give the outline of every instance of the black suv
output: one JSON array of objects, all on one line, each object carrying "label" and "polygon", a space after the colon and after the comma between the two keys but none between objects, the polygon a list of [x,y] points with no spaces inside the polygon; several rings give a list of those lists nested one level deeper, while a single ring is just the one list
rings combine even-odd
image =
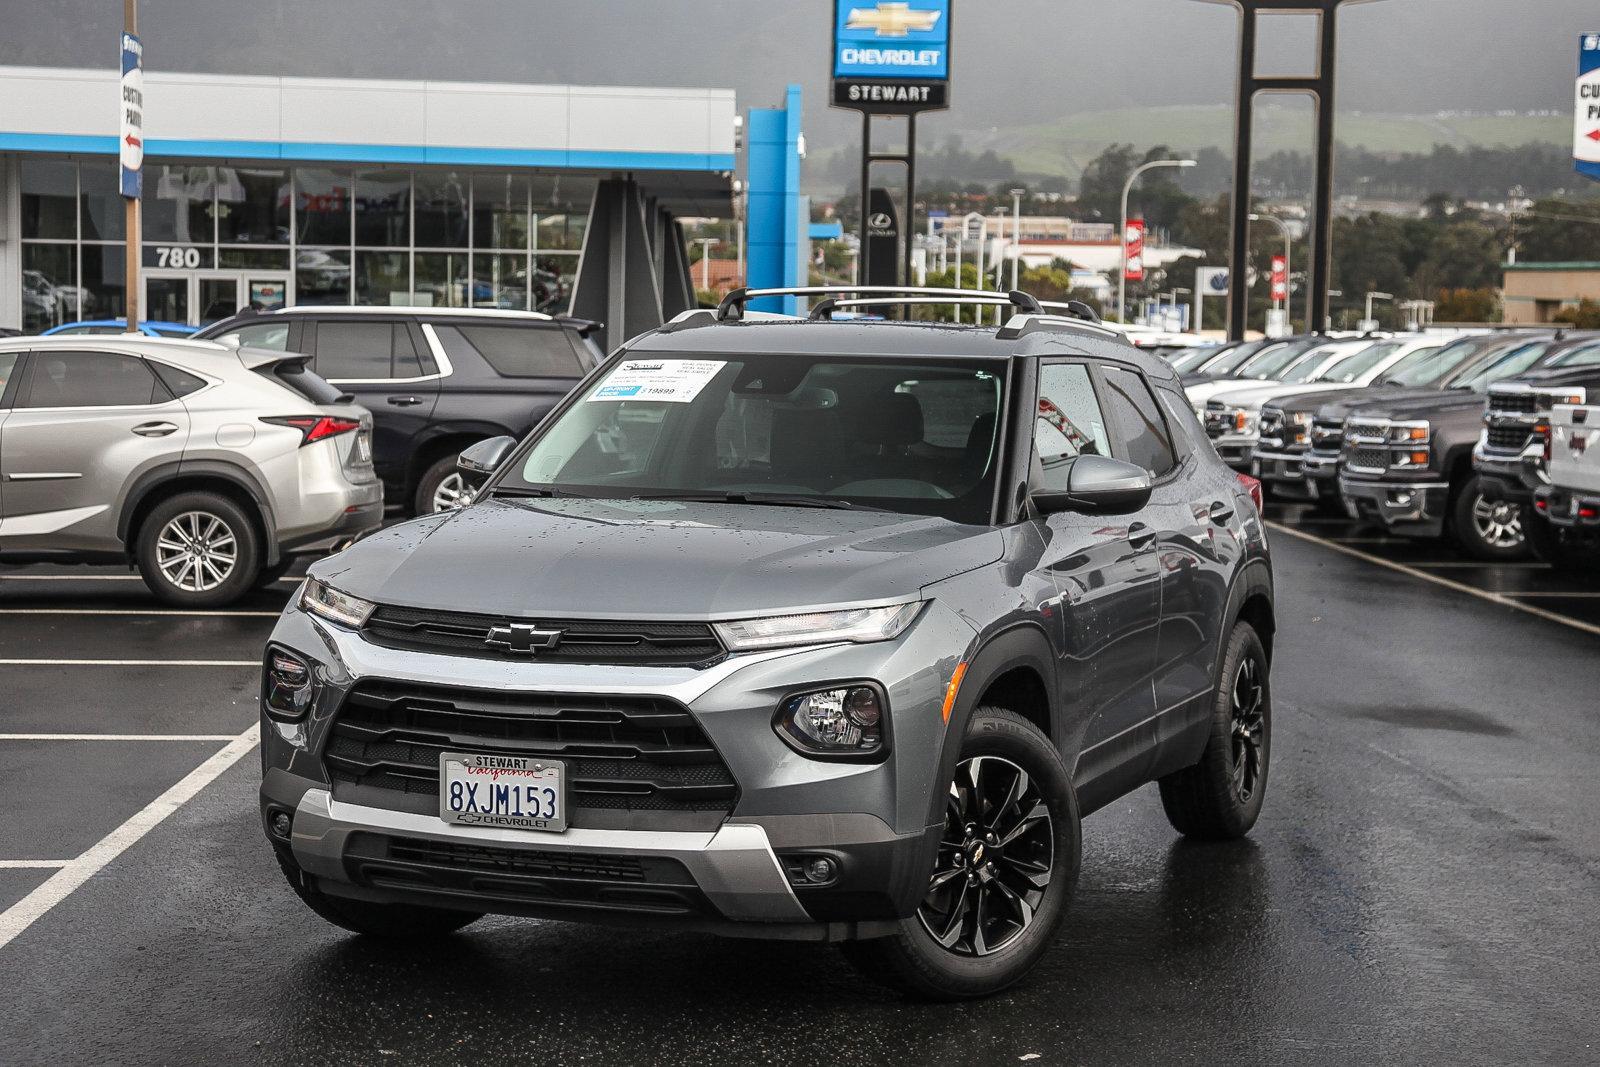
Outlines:
[{"label": "black suv", "polygon": [[[750,936],[842,941],[869,972],[933,998],[981,996],[1021,979],[1051,946],[1079,870],[1080,818],[1153,781],[1173,827],[1202,840],[1243,837],[1259,816],[1269,775],[1274,582],[1254,484],[1226,468],[1208,444],[1169,365],[1094,323],[1050,315],[1021,292],[1005,327],[827,320],[851,300],[823,301],[808,322],[743,318],[744,292],[627,342],[524,441],[483,441],[461,459],[483,482],[469,507],[392,526],[315,565],[270,637],[262,702],[262,825],[294,892],[332,924],[405,942],[458,929],[485,913],[674,926]],[[943,305],[982,298],[936,289],[918,299]]]},{"label": "black suv", "polygon": [[389,501],[416,515],[460,506],[464,487],[455,468],[457,455],[472,443],[498,436],[524,437],[604,355],[590,338],[598,323],[531,312],[482,309],[311,305],[263,313],[244,313],[209,326],[196,337],[309,355],[316,373],[347,392],[374,414],[373,459]]}]

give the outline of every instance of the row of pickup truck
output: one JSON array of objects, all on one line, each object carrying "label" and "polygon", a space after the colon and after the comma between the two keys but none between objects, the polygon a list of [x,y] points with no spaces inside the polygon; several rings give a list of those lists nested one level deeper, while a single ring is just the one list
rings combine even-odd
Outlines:
[{"label": "row of pickup truck", "polygon": [[1600,399],[1600,333],[1550,329],[1437,330],[1394,336],[1310,335],[1181,352],[1173,361],[1216,449],[1231,467],[1258,476],[1275,499],[1311,503],[1383,527],[1397,536],[1453,539],[1469,556],[1490,561],[1516,560],[1534,554],[1562,568],[1600,567],[1600,407],[1588,402]]}]

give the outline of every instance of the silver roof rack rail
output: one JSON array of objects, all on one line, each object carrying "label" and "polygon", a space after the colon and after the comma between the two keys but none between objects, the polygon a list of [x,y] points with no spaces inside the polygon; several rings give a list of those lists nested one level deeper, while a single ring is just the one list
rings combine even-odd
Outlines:
[{"label": "silver roof rack rail", "polygon": [[740,288],[730,291],[719,303],[715,317],[718,322],[740,321],[746,306],[751,299],[775,296],[813,296],[849,299],[853,298],[901,296],[910,299],[881,303],[951,303],[957,300],[983,298],[988,305],[1009,305],[1026,314],[1041,314],[1044,307],[1030,294],[1015,290],[1004,293],[991,293],[975,290],[907,286],[839,285],[759,289]]}]

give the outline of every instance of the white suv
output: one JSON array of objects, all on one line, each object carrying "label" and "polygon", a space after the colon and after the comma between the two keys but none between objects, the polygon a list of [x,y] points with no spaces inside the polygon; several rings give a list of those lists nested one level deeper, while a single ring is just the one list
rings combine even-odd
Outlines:
[{"label": "white suv", "polygon": [[151,590],[164,601],[189,608],[223,605],[285,572],[294,554],[320,552],[381,524],[383,491],[371,465],[371,415],[305,368],[305,356],[203,342],[108,336],[0,340],[0,563],[125,561],[137,566]]}]

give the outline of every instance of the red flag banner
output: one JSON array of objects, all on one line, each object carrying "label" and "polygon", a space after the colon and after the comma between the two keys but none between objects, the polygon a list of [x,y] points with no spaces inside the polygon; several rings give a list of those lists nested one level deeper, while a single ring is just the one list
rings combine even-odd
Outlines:
[{"label": "red flag banner", "polygon": [[1126,267],[1124,276],[1127,281],[1141,281],[1145,278],[1144,261],[1145,233],[1145,221],[1141,219],[1129,219],[1124,237],[1126,257]]},{"label": "red flag banner", "polygon": [[1286,257],[1279,255],[1274,255],[1271,262],[1271,299],[1278,302],[1284,302],[1288,296],[1288,286],[1287,263]]}]

